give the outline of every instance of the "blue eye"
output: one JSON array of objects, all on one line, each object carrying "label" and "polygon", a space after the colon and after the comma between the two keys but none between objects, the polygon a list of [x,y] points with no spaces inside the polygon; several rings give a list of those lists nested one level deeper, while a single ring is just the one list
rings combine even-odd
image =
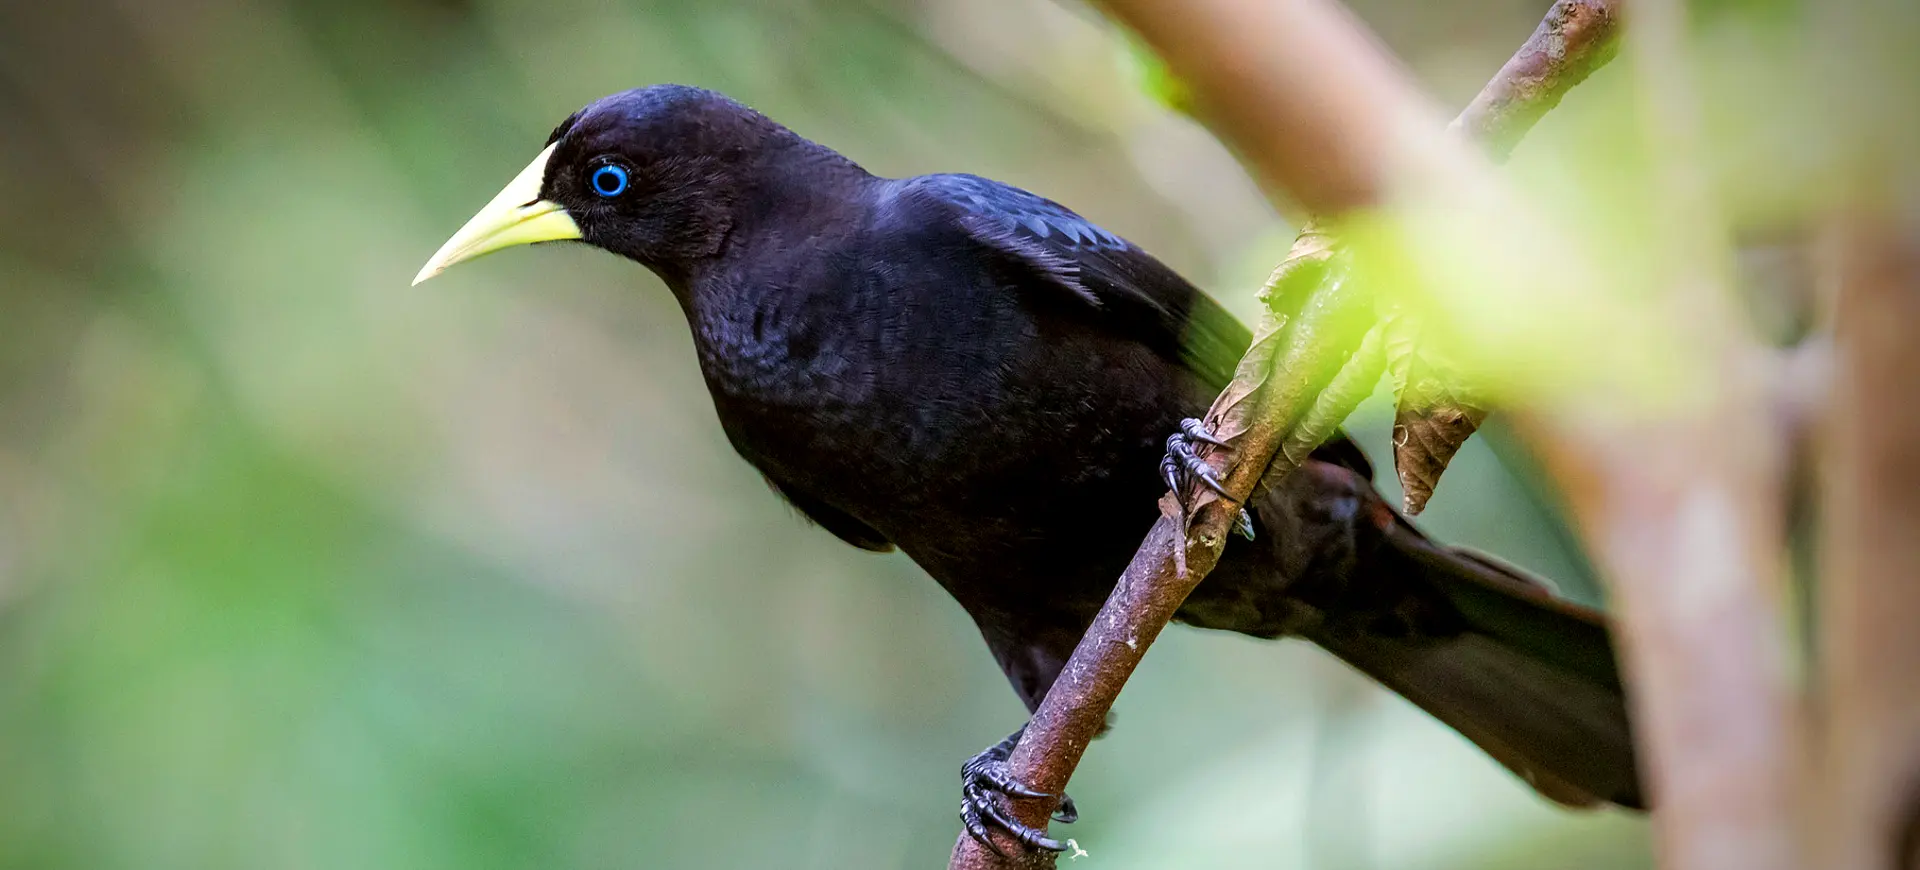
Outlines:
[{"label": "blue eye", "polygon": [[628,171],[618,165],[601,165],[591,173],[590,184],[594,191],[602,197],[613,197],[625,192],[629,185]]}]

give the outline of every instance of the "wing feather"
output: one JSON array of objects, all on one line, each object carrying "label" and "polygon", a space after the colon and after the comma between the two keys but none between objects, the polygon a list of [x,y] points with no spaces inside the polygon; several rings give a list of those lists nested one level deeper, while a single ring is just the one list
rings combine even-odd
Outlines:
[{"label": "wing feather", "polygon": [[[1169,355],[1217,391],[1225,388],[1251,342],[1251,332],[1213,299],[1142,249],[1056,202],[1015,187],[971,174],[940,174],[904,179],[901,193],[944,212],[988,252],[1021,263],[1045,285],[1052,286],[1125,333]],[[1371,478],[1373,469],[1363,453],[1342,432],[1315,451],[1316,458],[1342,465]]]},{"label": "wing feather", "polygon": [[1019,260],[1052,285],[1107,316],[1113,323],[1154,347],[1166,350],[1216,389],[1223,388],[1252,338],[1247,329],[1213,300],[1164,264],[1118,235],[1051,200],[1008,185],[972,175],[946,174],[917,177],[903,182],[909,196],[922,198],[948,210],[972,238],[993,251]]}]

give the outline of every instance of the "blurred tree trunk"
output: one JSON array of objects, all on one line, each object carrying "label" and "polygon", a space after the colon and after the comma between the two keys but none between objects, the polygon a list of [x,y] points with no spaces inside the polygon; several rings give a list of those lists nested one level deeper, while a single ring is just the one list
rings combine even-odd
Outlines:
[{"label": "blurred tree trunk", "polygon": [[1814,792],[1816,866],[1833,870],[1884,870],[1920,867],[1920,400],[1920,213],[1857,215],[1838,222],[1831,266],[1836,300],[1831,418],[1823,442],[1824,503],[1823,568],[1818,582],[1819,692],[1822,739],[1813,764],[1826,786]]}]

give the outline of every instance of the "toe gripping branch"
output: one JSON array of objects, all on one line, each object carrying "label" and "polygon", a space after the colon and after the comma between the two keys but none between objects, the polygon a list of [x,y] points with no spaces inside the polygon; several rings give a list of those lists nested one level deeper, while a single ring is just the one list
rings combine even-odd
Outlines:
[{"label": "toe gripping branch", "polygon": [[[1185,494],[1196,479],[1225,500],[1237,504],[1209,464],[1198,456],[1195,443],[1203,443],[1228,450],[1229,445],[1209,432],[1201,419],[1185,418],[1180,422],[1178,431],[1169,436],[1166,443],[1167,451],[1161,462],[1160,469],[1163,480],[1181,502],[1182,513],[1190,512],[1191,506],[1185,502]],[[1250,541],[1255,535],[1249,510],[1243,504],[1235,520],[1235,530]]]},{"label": "toe gripping branch", "polygon": [[[999,828],[1030,848],[1058,852],[1067,850],[1067,844],[1047,836],[1044,831],[1022,824],[1011,816],[1003,804],[1004,798],[1053,798],[1057,796],[1028,788],[1013,778],[1009,770],[1009,760],[1012,750],[1024,732],[1024,727],[970,759],[962,767],[963,791],[961,818],[969,835],[996,853],[1006,857],[998,844],[989,836],[988,826]],[[1058,795],[1060,805],[1052,818],[1069,825],[1079,818],[1071,797]]]}]

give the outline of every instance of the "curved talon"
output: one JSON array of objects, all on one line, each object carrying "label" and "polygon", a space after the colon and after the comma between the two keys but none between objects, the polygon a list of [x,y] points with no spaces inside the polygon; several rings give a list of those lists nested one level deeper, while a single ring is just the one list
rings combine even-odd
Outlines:
[{"label": "curved talon", "polygon": [[1017,782],[998,765],[992,764],[983,764],[974,772],[979,781],[999,792],[1017,797],[1033,799],[1057,797],[1053,794],[1033,790]]},{"label": "curved talon", "polygon": [[1070,797],[1063,795],[1059,807],[1052,816],[1054,820],[1063,824],[1072,824],[1078,821],[1079,815],[1076,806]]},{"label": "curved talon", "polygon": [[[975,789],[969,796],[972,800],[969,807],[982,822],[989,822],[1005,831],[1015,839],[1032,849],[1043,849],[1056,852],[1065,850],[1065,844],[1053,839],[1036,829],[1025,825],[1013,818],[983,790]],[[984,844],[1000,852],[990,836],[984,838]]]},{"label": "curved talon", "polygon": [[1162,458],[1160,466],[1161,475],[1169,490],[1173,491],[1178,496],[1182,489],[1180,478],[1180,465],[1170,452]]},{"label": "curved talon", "polygon": [[[1185,492],[1191,482],[1197,480],[1224,499],[1234,501],[1211,466],[1199,458],[1193,443],[1203,443],[1230,450],[1230,445],[1210,432],[1203,421],[1197,418],[1184,418],[1178,423],[1179,431],[1169,436],[1166,443],[1167,450],[1160,464],[1161,478],[1182,502],[1182,509],[1186,511]],[[1255,531],[1250,514],[1243,505],[1235,520],[1234,531],[1249,540],[1255,539]]]},{"label": "curved talon", "polygon": [[1006,858],[1006,854],[991,837],[985,827],[978,810],[969,801],[963,801],[960,816],[964,827],[970,837],[979,842],[1001,857]]},{"label": "curved talon", "polygon": [[1176,433],[1168,438],[1166,447],[1169,456],[1177,461],[1180,469],[1188,479],[1196,479],[1224,498],[1230,497],[1222,482],[1216,476],[1211,466],[1199,458],[1188,438],[1184,433]]},{"label": "curved talon", "polygon": [[[1040,830],[1023,824],[1009,815],[986,789],[977,784],[970,784],[963,788],[966,799],[962,806],[961,818],[968,834],[1002,857],[1006,857],[1005,853],[988,833],[986,825],[991,823],[1031,849],[1038,849],[1057,852],[1065,851],[1067,847],[1063,842],[1049,837]],[[1077,821],[1077,811],[1073,816]]]},{"label": "curved talon", "polygon": [[1017,827],[1012,830],[1013,835],[1031,849],[1042,850],[1054,852],[1065,852],[1068,848],[1064,842],[1049,837],[1032,828],[1022,827]]},{"label": "curved talon", "polygon": [[1035,790],[1015,780],[1007,769],[1007,760],[1021,732],[1016,733],[969,760],[962,766],[963,792],[961,818],[968,835],[1003,857],[1007,856],[986,829],[990,825],[999,828],[1029,848],[1059,852],[1068,849],[1063,842],[1048,837],[1044,831],[1023,824],[1013,818],[1003,806],[1002,797],[1034,799],[1058,797],[1062,803],[1055,818],[1065,817],[1063,821],[1077,820],[1077,811],[1069,798]]},{"label": "curved talon", "polygon": [[971,837],[1003,858],[1008,857],[1005,852],[992,837],[985,826],[989,819],[999,824],[998,811],[987,797],[980,793],[976,787],[968,787],[963,789],[965,797],[962,802],[961,817],[964,826]]},{"label": "curved talon", "polygon": [[1197,418],[1184,418],[1179,425],[1180,431],[1193,440],[1199,441],[1223,448],[1231,447],[1227,442],[1218,438],[1206,429],[1204,422]]}]

